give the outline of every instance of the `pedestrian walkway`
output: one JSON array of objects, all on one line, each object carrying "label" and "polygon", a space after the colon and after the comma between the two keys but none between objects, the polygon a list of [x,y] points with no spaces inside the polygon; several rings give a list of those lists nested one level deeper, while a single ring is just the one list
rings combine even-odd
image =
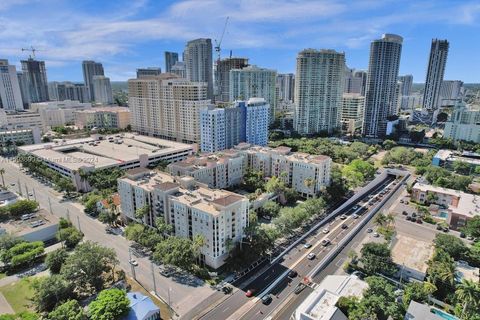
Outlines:
[{"label": "pedestrian walkway", "polygon": [[0,295],[0,315],[5,314],[12,314],[16,313],[14,311],[8,302],[5,298],[1,292]]}]

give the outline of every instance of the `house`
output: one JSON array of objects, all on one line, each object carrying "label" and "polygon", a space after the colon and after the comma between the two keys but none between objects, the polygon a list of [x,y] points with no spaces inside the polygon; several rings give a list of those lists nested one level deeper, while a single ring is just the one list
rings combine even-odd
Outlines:
[{"label": "house", "polygon": [[419,303],[412,300],[410,303],[404,318],[404,320],[443,320],[447,319],[452,320],[459,320],[456,317],[441,310],[430,306],[426,304]]},{"label": "house", "polygon": [[[107,198],[106,198],[97,202],[96,207],[97,205],[97,210],[99,213],[104,211],[110,209],[109,199]],[[118,193],[116,193],[112,195],[113,204],[115,207],[114,213],[115,212],[120,212],[120,197]]]},{"label": "house", "polygon": [[149,297],[144,295],[139,292],[128,292],[127,296],[130,301],[130,310],[128,314],[122,320],[161,320],[160,314],[160,310],[153,302]]}]

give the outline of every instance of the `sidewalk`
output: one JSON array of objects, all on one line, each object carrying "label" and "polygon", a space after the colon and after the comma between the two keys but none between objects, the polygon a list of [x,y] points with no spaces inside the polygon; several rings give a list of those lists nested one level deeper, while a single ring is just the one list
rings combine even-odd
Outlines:
[{"label": "sidewalk", "polygon": [[12,314],[16,313],[14,311],[8,302],[5,298],[1,292],[0,295],[0,315],[5,314]]}]

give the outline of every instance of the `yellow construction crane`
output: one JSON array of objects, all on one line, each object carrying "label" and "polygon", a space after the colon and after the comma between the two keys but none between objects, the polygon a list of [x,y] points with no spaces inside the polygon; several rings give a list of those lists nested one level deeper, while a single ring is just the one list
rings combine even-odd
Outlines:
[{"label": "yellow construction crane", "polygon": [[220,61],[221,57],[221,44],[226,31],[227,26],[229,19],[228,15],[225,20],[225,22],[221,36],[219,40],[217,41],[215,38],[215,46],[214,48],[217,53],[217,60]]}]

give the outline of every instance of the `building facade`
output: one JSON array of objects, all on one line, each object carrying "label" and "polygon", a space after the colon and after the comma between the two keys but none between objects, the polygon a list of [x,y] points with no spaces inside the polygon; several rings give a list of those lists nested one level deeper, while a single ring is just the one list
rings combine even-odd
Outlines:
[{"label": "building facade", "polygon": [[229,92],[230,84],[230,70],[235,69],[242,69],[248,66],[248,58],[241,58],[231,57],[220,60],[216,62],[215,77],[215,91],[216,95],[215,102],[228,102],[230,98]]},{"label": "building facade", "polygon": [[147,68],[138,68],[136,72],[137,78],[149,77],[153,76],[157,76],[161,74],[161,68],[157,67],[151,67]]},{"label": "building facade", "polygon": [[94,99],[95,103],[99,103],[105,105],[113,104],[113,97],[112,90],[109,78],[104,76],[96,75],[97,76],[93,76],[93,85]]},{"label": "building facade", "polygon": [[206,83],[195,83],[171,74],[163,74],[159,77],[144,79],[132,79],[128,81],[129,89],[129,104],[132,115],[132,130],[145,134],[166,139],[190,143],[200,143],[200,111],[211,107],[211,102],[207,98],[208,87]]},{"label": "building facade", "polygon": [[191,239],[198,235],[203,237],[206,243],[201,249],[201,260],[214,269],[221,267],[229,255],[227,242],[238,243],[243,238],[244,230],[248,224],[248,214],[249,202],[246,197],[224,190],[212,189],[197,183],[192,177],[173,177],[169,174],[161,173],[151,174],[147,172],[132,171],[127,173],[126,177],[118,180],[118,190],[121,201],[121,212],[127,219],[139,221],[135,216],[135,211],[144,206],[148,206],[149,212],[142,222],[146,224],[154,226],[156,218],[163,218],[166,223],[172,225],[175,236]]},{"label": "building facade", "polygon": [[354,93],[362,95],[366,94],[365,93],[366,77],[366,71],[351,69],[347,68],[345,72],[344,91],[342,92],[347,93]]},{"label": "building facade", "polygon": [[441,86],[443,81],[449,46],[449,42],[446,40],[433,39],[431,45],[431,49],[430,53],[425,86],[423,102],[423,108],[429,111],[433,111],[439,108],[440,102],[440,96]]},{"label": "building facade", "polygon": [[459,140],[475,142],[476,143],[480,143],[480,110],[470,109],[462,102],[457,104],[452,114],[449,119],[445,124],[444,132],[443,137],[448,139],[449,138],[455,141]]},{"label": "building facade", "polygon": [[333,133],[340,130],[341,124],[341,109],[345,70],[345,54],[331,50],[323,50],[307,49],[300,52],[297,57],[297,62],[295,82],[295,118],[294,129],[300,134],[313,134],[323,132]]},{"label": "building facade", "polygon": [[21,93],[20,87],[16,70],[16,66],[8,64],[8,60],[4,59],[0,59],[0,108],[8,112],[12,112],[19,111],[24,109]]},{"label": "building facade", "polygon": [[[295,77],[296,76],[292,73],[289,73],[285,74],[277,74],[276,82],[276,86],[278,90],[277,99],[277,101],[282,101],[286,103],[295,101],[294,100]],[[277,105],[278,107],[278,102]]]},{"label": "building facade", "polygon": [[131,123],[131,114],[129,108],[115,106],[117,107],[101,107],[93,108],[81,111],[74,111],[75,122],[75,126],[81,129],[105,128],[110,129],[126,129]]},{"label": "building facade", "polygon": [[250,65],[242,69],[234,69],[230,70],[230,84],[229,97],[230,101],[241,100],[247,100],[251,98],[264,98],[270,107],[269,116],[270,121],[273,121],[275,114],[276,100],[276,71],[270,69],[260,68],[254,65]]},{"label": "building facade", "polygon": [[89,60],[82,62],[82,67],[84,82],[87,87],[88,87],[89,95],[89,101],[95,101],[94,85],[93,81],[93,77],[96,76],[104,76],[104,71],[103,66],[101,63]]},{"label": "building facade", "polygon": [[381,39],[375,40],[371,43],[369,65],[366,90],[365,99],[365,113],[363,129],[363,135],[368,138],[383,138],[386,134],[388,118],[396,114],[397,104],[397,83],[400,61],[403,38],[397,35],[391,34],[384,34]]},{"label": "building facade", "polygon": [[440,93],[441,104],[442,106],[449,105],[455,105],[458,100],[461,100],[463,96],[463,82],[459,80],[446,80],[442,82]]},{"label": "building facade", "polygon": [[37,128],[40,132],[44,132],[46,128],[44,126],[40,114],[36,112],[29,112],[25,111],[13,113],[6,113],[4,110],[0,109],[0,129],[17,130],[22,129],[26,129]]},{"label": "building facade", "polygon": [[85,110],[91,108],[91,103],[82,103],[78,101],[64,100],[66,101],[53,101],[37,103],[32,103],[30,106],[30,110],[39,114],[44,128],[51,128],[61,126],[69,125],[73,125],[75,121],[75,111]]},{"label": "building facade", "polygon": [[88,88],[86,85],[79,83],[74,83],[66,81],[64,82],[55,82],[57,81],[48,83],[48,88],[50,101],[58,101],[73,100],[78,101],[82,103],[86,103],[90,101]]},{"label": "building facade", "polygon": [[365,97],[360,95],[359,93],[344,93],[342,100],[342,113],[341,117],[342,127],[342,131],[344,134],[351,135],[361,134],[362,130],[364,113],[364,109]]},{"label": "building facade", "polygon": [[184,52],[184,59],[186,74],[186,79],[193,82],[207,83],[207,99],[213,99],[213,80],[212,47],[211,39],[200,38],[187,42]]},{"label": "building facade", "polygon": [[170,52],[166,51],[164,52],[165,66],[165,72],[170,73],[172,69],[173,65],[175,65],[178,61],[178,53],[176,52]]},{"label": "building facade", "polygon": [[170,73],[174,74],[180,77],[181,78],[186,79],[186,67],[184,62],[178,61],[172,66]]},{"label": "building facade", "polygon": [[28,102],[41,102],[49,100],[48,91],[48,84],[46,70],[44,61],[40,61],[30,58],[27,60],[23,60],[21,61],[23,76],[25,76],[26,83],[28,87],[29,98]]}]

